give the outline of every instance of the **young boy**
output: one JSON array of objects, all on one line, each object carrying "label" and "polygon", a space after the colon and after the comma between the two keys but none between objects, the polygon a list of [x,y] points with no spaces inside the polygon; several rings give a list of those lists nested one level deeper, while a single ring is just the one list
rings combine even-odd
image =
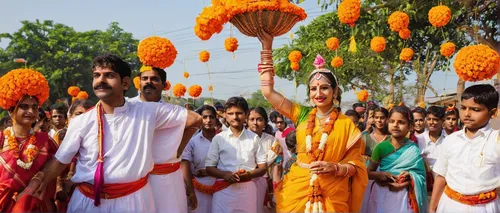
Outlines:
[{"label": "young boy", "polygon": [[452,106],[451,106],[446,109],[445,118],[443,125],[443,129],[446,136],[449,135],[458,130],[458,119],[459,115],[458,111],[455,107],[454,105]]},{"label": "young boy", "polygon": [[490,128],[489,121],[496,113],[499,99],[499,95],[493,86],[484,84],[470,86],[463,93],[461,97],[461,105],[459,110],[460,118],[463,121],[465,128],[450,135],[445,139],[441,147],[441,153],[432,170],[437,174],[435,181],[430,204],[429,212],[485,212],[487,213],[500,212],[500,201],[498,198],[496,190],[500,185],[500,146],[498,138],[499,131]]},{"label": "young boy", "polygon": [[416,137],[417,136],[421,134],[425,131],[425,123],[426,113],[425,109],[420,107],[416,107],[412,112],[414,117],[414,129],[413,133]]},{"label": "young boy", "polygon": [[445,134],[442,128],[445,115],[445,111],[444,108],[436,106],[432,106],[427,109],[425,121],[428,130],[417,136],[418,144],[419,147],[425,160],[432,170],[434,164],[440,153],[438,149],[442,143],[445,137]]},{"label": "young boy", "polygon": [[244,122],[248,114],[248,105],[245,99],[240,97],[231,97],[225,104],[225,119],[230,125],[229,129],[220,133],[213,138],[205,162],[206,170],[209,175],[218,179],[214,185],[223,185],[223,187],[214,187],[218,190],[213,194],[212,207],[212,212],[220,212],[224,213],[237,212],[257,212],[256,186],[252,180],[252,178],[263,176],[266,171],[266,154],[256,134],[244,128]]}]

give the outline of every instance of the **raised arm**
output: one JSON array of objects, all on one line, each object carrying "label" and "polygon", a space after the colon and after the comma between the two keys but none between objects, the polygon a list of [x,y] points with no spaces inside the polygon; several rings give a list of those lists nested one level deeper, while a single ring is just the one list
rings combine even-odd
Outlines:
[{"label": "raised arm", "polygon": [[264,96],[275,109],[286,117],[290,118],[291,116],[292,102],[279,93],[274,90],[274,69],[272,57],[272,50],[273,36],[270,35],[263,30],[258,33],[258,37],[262,44],[261,59],[258,70],[259,72],[261,84],[261,91]]},{"label": "raised arm", "polygon": [[184,149],[192,137],[200,127],[202,124],[202,118],[200,115],[193,111],[188,110],[186,122],[186,124],[181,142],[177,150],[177,157],[180,157],[182,154]]}]

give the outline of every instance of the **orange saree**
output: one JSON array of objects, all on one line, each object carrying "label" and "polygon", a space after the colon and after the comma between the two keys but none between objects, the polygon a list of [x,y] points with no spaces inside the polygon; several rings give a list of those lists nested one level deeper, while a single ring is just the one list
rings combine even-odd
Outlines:
[{"label": "orange saree", "polygon": [[[360,132],[352,121],[344,115],[340,114],[334,124],[333,130],[329,135],[324,151],[323,161],[345,164],[350,163],[356,168],[356,174],[351,177],[343,177],[327,174],[319,175],[318,178],[324,205],[322,208],[324,212],[359,212],[363,198],[363,195],[368,182],[367,170],[362,157],[365,149],[365,144],[360,137]],[[293,103],[292,110],[289,114],[292,121],[296,124],[297,150],[297,162],[292,165],[289,172],[275,190],[275,194],[277,206],[277,212],[304,212],[306,209],[306,204],[309,200],[310,188],[309,189],[311,174],[307,166],[312,162],[306,153],[306,137],[307,119],[310,108],[294,104]],[[318,119],[312,133],[313,141],[318,141],[322,133]],[[319,144],[312,144],[312,151],[318,148]]]}]

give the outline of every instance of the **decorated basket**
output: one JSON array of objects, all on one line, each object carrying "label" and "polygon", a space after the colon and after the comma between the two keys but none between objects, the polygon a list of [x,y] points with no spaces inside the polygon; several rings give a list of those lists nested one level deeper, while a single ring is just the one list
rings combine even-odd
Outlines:
[{"label": "decorated basket", "polygon": [[277,11],[255,11],[235,15],[230,21],[240,32],[247,36],[256,37],[260,29],[264,29],[266,32],[275,37],[280,36],[286,33],[291,30],[294,25],[301,20],[299,16],[294,14]]}]

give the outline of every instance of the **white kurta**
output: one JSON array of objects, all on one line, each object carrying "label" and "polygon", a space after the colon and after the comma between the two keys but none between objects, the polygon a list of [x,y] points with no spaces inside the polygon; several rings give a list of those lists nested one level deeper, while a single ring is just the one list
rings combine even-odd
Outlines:
[{"label": "white kurta", "polygon": [[[466,135],[464,129],[456,132],[450,135],[446,138],[441,146],[441,153],[434,166],[433,171],[441,176],[445,177],[447,184],[450,188],[464,195],[475,195],[493,190],[500,187],[500,144],[498,141],[499,130],[492,130],[488,124],[487,126],[479,130],[474,137],[470,138]],[[500,212],[500,199],[498,198],[490,203],[472,206],[466,205],[450,199],[444,192],[438,204],[437,212],[462,212],[487,213]]]},{"label": "white kurta", "polygon": [[[157,212],[187,212],[187,200],[183,177],[181,169],[180,169],[172,173],[163,175],[149,175],[148,180],[152,187]],[[186,125],[180,125],[172,128],[157,130],[154,132],[153,143],[153,149],[152,151],[153,157],[154,164],[176,163],[180,162],[180,158],[177,158],[177,150],[181,142],[185,126]],[[183,107],[172,105],[168,103],[163,103],[162,99],[158,102],[160,103],[178,108],[178,115],[176,115],[180,122],[185,124],[187,117],[187,110]],[[142,102],[139,95],[129,100],[132,102]]]},{"label": "white kurta", "polygon": [[[266,153],[256,134],[244,128],[238,138],[232,133],[231,129],[220,133],[213,138],[205,163],[206,166],[215,166],[222,171],[226,171],[235,172],[241,169],[248,171],[254,170],[258,164],[262,164],[266,163]],[[254,181],[233,184],[227,188],[217,192],[213,195],[212,212],[216,213],[246,212],[253,213],[257,212],[257,190]]]},{"label": "white kurta", "polygon": [[[124,105],[114,109],[114,114],[106,114],[104,120],[104,184],[134,182],[146,176],[153,168],[152,142],[155,129],[167,129],[184,125],[185,121],[179,117],[184,108],[164,104],[132,102],[125,101]],[[76,183],[94,183],[94,174],[97,166],[98,144],[98,129],[96,107],[72,120],[67,131],[66,135],[55,156],[62,163],[69,164],[74,156],[78,154],[75,174],[71,180]],[[94,207],[94,201],[76,190],[72,197],[68,207],[68,212],[155,212],[152,190],[148,183],[145,187],[129,195],[115,199],[101,199],[100,207]]]},{"label": "white kurta", "polygon": [[[205,161],[211,142],[203,136],[202,131],[191,138],[182,155],[182,159],[191,162],[191,170],[193,173],[193,175],[201,169],[205,169]],[[197,209],[190,211],[193,213],[208,213],[212,212],[212,200],[213,196],[199,191],[195,189],[195,193],[197,198],[198,204]],[[206,177],[195,177],[197,181],[204,185],[210,186],[214,184],[215,178],[208,176]]]},{"label": "white kurta", "polygon": [[429,131],[425,131],[425,132],[417,136],[416,135],[419,149],[420,147],[421,153],[431,169],[432,169],[436,161],[440,154],[441,153],[439,149],[446,136],[446,134],[444,130],[442,130],[441,135],[436,141],[437,142],[432,142],[429,135]]}]

